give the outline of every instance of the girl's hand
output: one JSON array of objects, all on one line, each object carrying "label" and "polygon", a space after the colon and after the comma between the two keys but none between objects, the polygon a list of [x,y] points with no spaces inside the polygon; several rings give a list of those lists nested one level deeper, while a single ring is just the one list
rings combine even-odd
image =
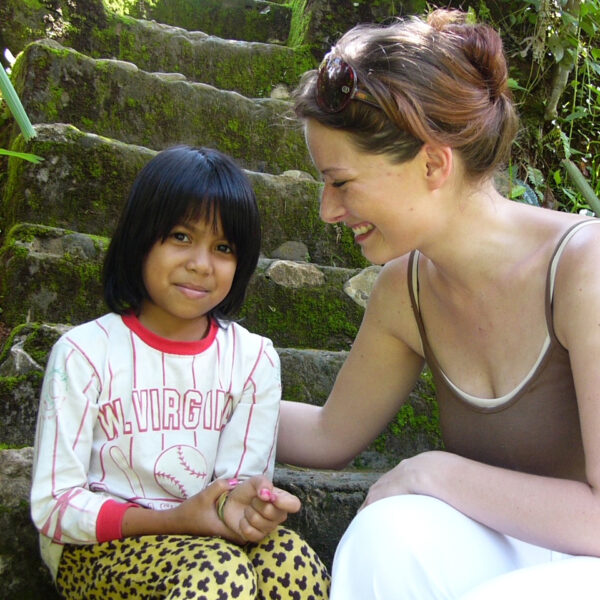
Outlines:
[{"label": "girl's hand", "polygon": [[165,510],[154,510],[141,507],[132,507],[125,512],[122,523],[122,535],[126,537],[136,535],[167,534],[185,534],[201,536],[219,536],[240,543],[244,541],[232,532],[218,517],[216,509],[216,503],[221,494],[234,488],[227,480],[219,479],[214,481],[202,491],[190,497],[176,507]]},{"label": "girl's hand", "polygon": [[288,514],[297,512],[301,506],[300,499],[286,491],[274,487],[271,481],[263,476],[255,476],[238,484],[229,494],[223,510],[224,521],[231,530],[244,541],[258,542],[272,531],[287,518]]}]

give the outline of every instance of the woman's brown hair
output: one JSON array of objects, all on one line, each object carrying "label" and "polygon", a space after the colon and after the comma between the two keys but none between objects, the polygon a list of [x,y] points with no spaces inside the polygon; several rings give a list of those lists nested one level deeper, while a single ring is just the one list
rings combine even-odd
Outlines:
[{"label": "woman's brown hair", "polygon": [[426,21],[415,17],[397,21],[390,25],[360,25],[347,32],[330,51],[354,67],[360,87],[375,97],[381,109],[357,100],[338,113],[326,113],[316,101],[317,71],[306,72],[294,94],[296,116],[304,119],[311,118],[326,126],[347,131],[360,150],[389,155],[397,162],[409,160],[415,156],[424,142],[448,145],[462,153],[467,174],[473,177],[487,177],[509,158],[510,148],[518,128],[518,120],[508,85],[508,72],[500,35],[488,25],[467,23],[465,12],[439,9],[430,14]]}]

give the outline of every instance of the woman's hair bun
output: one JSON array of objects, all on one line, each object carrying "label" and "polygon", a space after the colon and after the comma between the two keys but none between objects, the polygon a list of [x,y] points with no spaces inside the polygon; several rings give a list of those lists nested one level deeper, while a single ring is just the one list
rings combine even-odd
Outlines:
[{"label": "woman's hair bun", "polygon": [[427,23],[436,31],[453,37],[456,45],[461,49],[467,59],[481,75],[483,83],[488,89],[490,99],[493,103],[503,94],[511,95],[508,88],[508,72],[503,50],[503,44],[500,36],[496,30],[484,24],[472,24],[468,22],[468,13],[456,10],[437,9],[428,16]]}]

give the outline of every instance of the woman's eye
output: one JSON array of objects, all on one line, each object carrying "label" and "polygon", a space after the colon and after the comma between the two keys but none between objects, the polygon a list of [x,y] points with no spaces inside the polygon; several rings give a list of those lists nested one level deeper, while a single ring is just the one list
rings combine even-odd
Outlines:
[{"label": "woman's eye", "polygon": [[346,183],[348,183],[345,181],[336,181],[331,183],[332,187],[336,188],[340,188],[341,187]]}]

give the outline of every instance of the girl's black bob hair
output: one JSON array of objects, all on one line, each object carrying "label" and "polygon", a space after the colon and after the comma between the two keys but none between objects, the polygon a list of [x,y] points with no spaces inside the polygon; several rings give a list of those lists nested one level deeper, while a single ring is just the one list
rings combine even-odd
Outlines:
[{"label": "girl's black bob hair", "polygon": [[231,290],[221,303],[209,312],[210,317],[227,320],[238,311],[243,303],[248,282],[257,265],[261,242],[260,218],[255,195],[248,178],[232,159],[216,150],[202,147],[176,146],[160,152],[143,167],[135,180],[108,249],[104,262],[103,275],[104,299],[111,311],[120,314],[132,311],[138,315],[143,300],[149,299],[143,280],[143,263],[152,246],[158,241],[165,241],[172,229],[183,222],[204,219],[216,225],[220,218],[225,237],[235,250],[237,264]]}]

